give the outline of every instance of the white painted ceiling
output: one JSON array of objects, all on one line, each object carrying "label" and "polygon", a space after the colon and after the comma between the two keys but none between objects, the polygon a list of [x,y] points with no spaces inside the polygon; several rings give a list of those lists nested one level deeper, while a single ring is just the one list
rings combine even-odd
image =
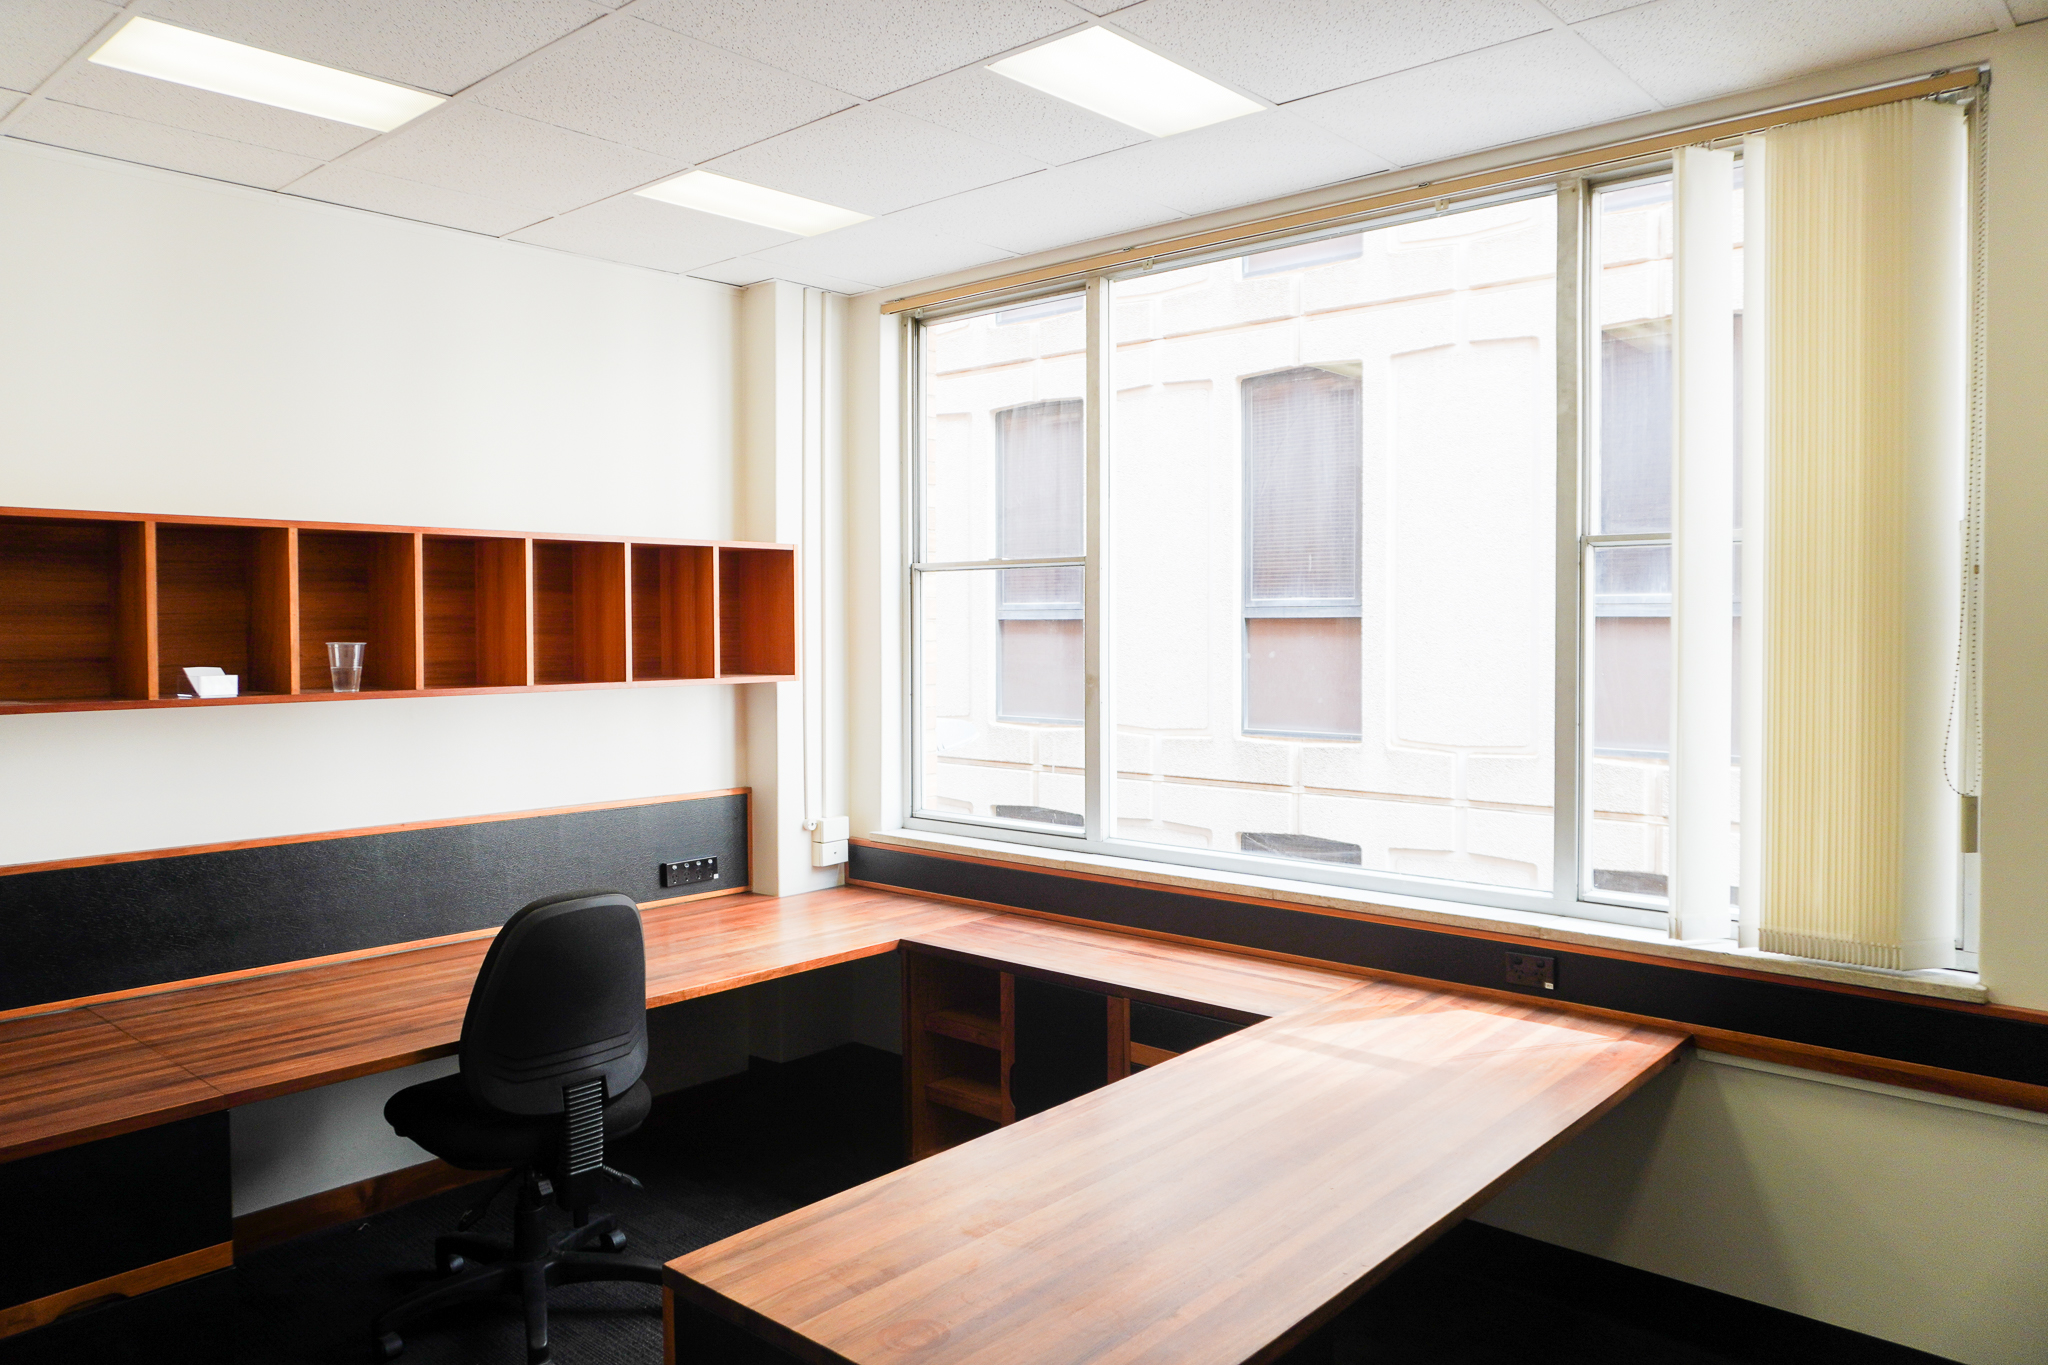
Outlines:
[{"label": "white painted ceiling", "polygon": [[[0,0],[0,135],[736,285],[773,277],[853,293],[1749,88],[1801,74],[2048,17],[2048,0],[1016,0],[127,0]],[[385,135],[88,64],[85,57],[131,12],[258,47],[450,96],[448,103]],[[1264,112],[1166,139],[1154,139],[985,71],[991,58],[1099,20],[1184,65],[1273,106]],[[631,191],[695,166],[873,215],[873,221],[807,239],[644,199]]]}]

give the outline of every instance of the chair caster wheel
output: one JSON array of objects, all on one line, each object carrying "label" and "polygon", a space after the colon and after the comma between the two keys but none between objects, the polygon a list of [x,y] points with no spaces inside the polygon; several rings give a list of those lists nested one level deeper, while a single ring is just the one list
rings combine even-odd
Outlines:
[{"label": "chair caster wheel", "polygon": [[594,1250],[615,1253],[623,1252],[627,1245],[627,1238],[623,1231],[614,1229],[597,1238],[593,1245]]},{"label": "chair caster wheel", "polygon": [[451,1276],[459,1274],[468,1268],[468,1261],[464,1256],[458,1253],[447,1253],[438,1258],[440,1271],[445,1276]]},{"label": "chair caster wheel", "polygon": [[375,1344],[374,1358],[383,1361],[396,1360],[403,1352],[404,1344],[402,1337],[394,1332],[388,1332],[380,1335]]}]

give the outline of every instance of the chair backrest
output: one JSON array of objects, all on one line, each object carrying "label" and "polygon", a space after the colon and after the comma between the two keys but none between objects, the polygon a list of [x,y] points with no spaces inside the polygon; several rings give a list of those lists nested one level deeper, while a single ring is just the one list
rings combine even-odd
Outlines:
[{"label": "chair backrest", "polygon": [[563,1088],[603,1076],[608,1096],[624,1094],[643,1074],[647,1053],[644,939],[637,904],[617,892],[585,891],[553,895],[526,905],[508,920],[491,945],[472,990],[461,1034],[460,1067],[471,1096],[490,1108],[517,1115],[551,1115],[564,1113]]}]

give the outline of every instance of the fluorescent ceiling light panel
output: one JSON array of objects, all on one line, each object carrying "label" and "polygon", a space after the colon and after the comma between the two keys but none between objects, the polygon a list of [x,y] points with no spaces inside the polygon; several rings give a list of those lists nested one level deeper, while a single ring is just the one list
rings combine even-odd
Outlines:
[{"label": "fluorescent ceiling light panel", "polygon": [[1138,44],[1100,27],[1093,27],[990,64],[991,71],[1157,137],[1165,137],[1263,110],[1264,106],[1180,66]]},{"label": "fluorescent ceiling light panel", "polygon": [[691,171],[636,192],[659,201],[804,236],[813,236],[869,220],[867,215],[705,171]]},{"label": "fluorescent ceiling light panel", "polygon": [[442,97],[138,17],[132,18],[88,59],[95,64],[383,132],[392,130],[445,101]]}]

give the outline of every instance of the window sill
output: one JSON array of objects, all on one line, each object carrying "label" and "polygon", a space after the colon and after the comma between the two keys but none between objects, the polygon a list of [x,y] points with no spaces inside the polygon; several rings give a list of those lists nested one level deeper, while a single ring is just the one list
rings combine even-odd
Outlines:
[{"label": "window sill", "polygon": [[1482,910],[1463,903],[1361,892],[1281,878],[1208,874],[1179,865],[1079,853],[1059,853],[1032,846],[894,829],[867,835],[872,843],[1054,870],[1086,873],[1189,890],[1263,899],[1280,903],[1526,937],[1593,948],[1618,949],[1641,955],[1972,1004],[1989,1003],[1989,994],[1973,973],[1943,969],[1906,972],[1846,966],[1740,948],[1731,940],[1674,942],[1660,931],[1556,915],[1500,909]]}]

